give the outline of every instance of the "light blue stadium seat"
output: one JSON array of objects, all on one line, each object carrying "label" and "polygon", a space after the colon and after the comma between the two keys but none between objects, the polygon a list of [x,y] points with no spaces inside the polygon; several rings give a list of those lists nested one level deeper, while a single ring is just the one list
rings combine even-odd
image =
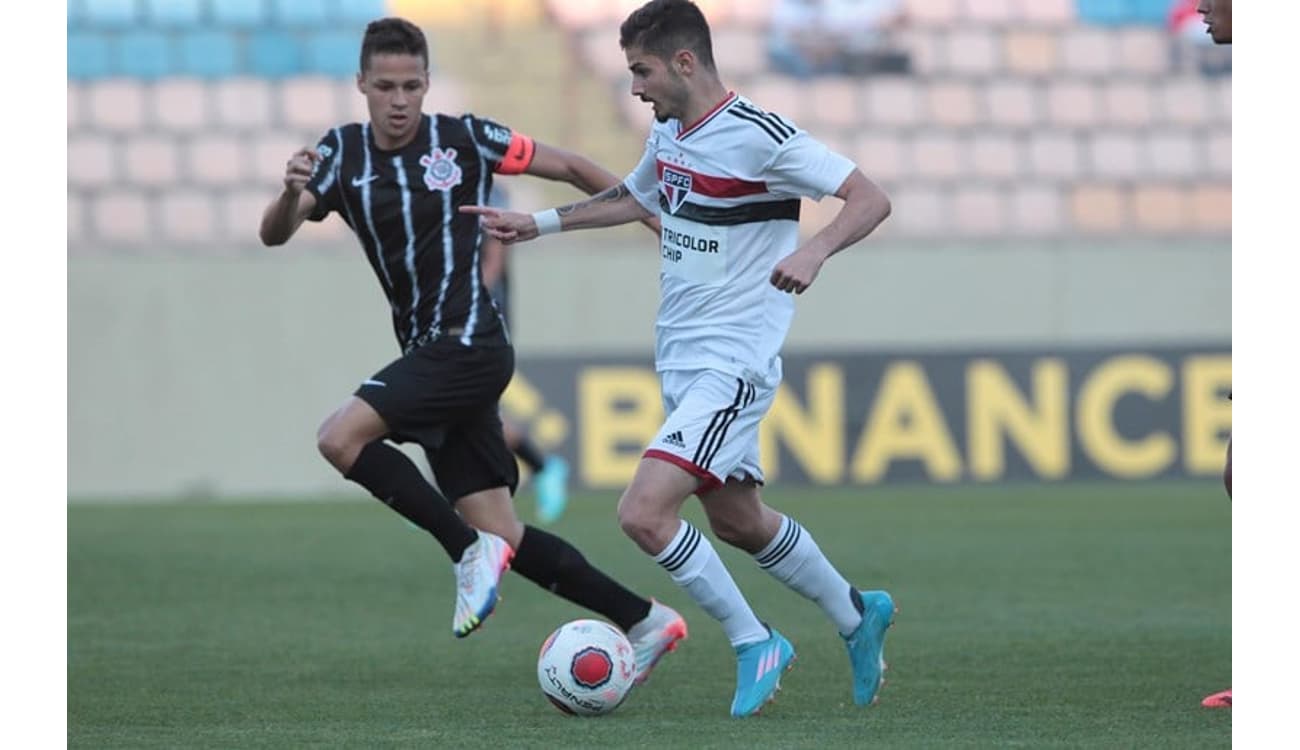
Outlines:
[{"label": "light blue stadium seat", "polygon": [[186,29],[197,28],[203,24],[203,4],[201,0],[146,0],[146,17],[150,25],[163,28]]},{"label": "light blue stadium seat", "polygon": [[268,0],[215,0],[211,5],[213,21],[220,26],[245,29],[258,27],[266,24],[269,20],[269,16],[267,4]]},{"label": "light blue stadium seat", "polygon": [[1165,22],[1170,4],[1170,0],[1076,0],[1076,8],[1079,18],[1086,23],[1111,26],[1116,25],[1159,25]]},{"label": "light blue stadium seat", "polygon": [[247,58],[250,72],[256,75],[272,78],[280,78],[297,74],[302,71],[302,56],[301,43],[296,35],[283,31],[265,30],[254,34],[248,41]]},{"label": "light blue stadium seat", "polygon": [[390,16],[385,0],[338,0],[338,10],[336,20],[342,23],[358,25],[363,25],[379,18]]},{"label": "light blue stadium seat", "polygon": [[350,77],[358,72],[361,36],[358,32],[323,31],[309,34],[306,51],[306,67],[308,72],[337,77]]},{"label": "light blue stadium seat", "polygon": [[216,78],[236,75],[240,68],[239,46],[235,36],[230,33],[221,31],[199,31],[184,34],[180,37],[178,73],[186,75],[191,75],[206,78]]},{"label": "light blue stadium seat", "polygon": [[101,29],[122,29],[131,27],[138,22],[137,10],[135,0],[84,0],[83,21],[88,26]]},{"label": "light blue stadium seat", "polygon": [[108,77],[112,72],[110,49],[107,39],[103,34],[83,31],[74,31],[67,34],[68,78],[82,80]]},{"label": "light blue stadium seat", "polygon": [[157,31],[145,30],[125,32],[116,39],[116,72],[122,75],[149,80],[164,76],[172,72],[172,63],[171,46],[167,36]]},{"label": "light blue stadium seat", "polygon": [[312,28],[324,26],[331,20],[335,11],[334,3],[327,2],[327,0],[273,0],[271,16],[272,21],[277,24],[292,28]]},{"label": "light blue stadium seat", "polygon": [[67,25],[69,29],[78,28],[85,22],[84,13],[84,0],[69,0],[67,4]]}]

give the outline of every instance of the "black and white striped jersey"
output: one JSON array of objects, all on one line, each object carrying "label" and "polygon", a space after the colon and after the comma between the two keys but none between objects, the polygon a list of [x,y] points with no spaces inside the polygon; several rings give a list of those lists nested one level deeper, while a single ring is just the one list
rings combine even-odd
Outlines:
[{"label": "black and white striped jersey", "polygon": [[640,203],[661,218],[661,300],[656,323],[656,366],[660,371],[709,368],[760,383],[779,376],[779,352],[793,317],[794,298],[768,283],[775,264],[798,248],[800,197],[819,199],[836,191],[855,168],[852,161],[832,151],[788,120],[732,93],[693,125],[685,126],[675,119],[653,124],[641,162],[623,182]]},{"label": "black and white striped jersey", "polygon": [[481,238],[478,216],[458,213],[460,205],[486,205],[495,173],[516,174],[528,167],[535,149],[532,140],[498,123],[471,115],[456,116],[423,114],[415,140],[391,152],[378,149],[368,123],[352,123],[331,129],[316,145],[320,159],[307,188],[318,200],[309,220],[319,221],[336,211],[356,235],[390,303],[394,331],[404,352],[437,336],[452,336],[466,346],[499,345],[509,342],[501,316],[481,283],[479,250]]}]

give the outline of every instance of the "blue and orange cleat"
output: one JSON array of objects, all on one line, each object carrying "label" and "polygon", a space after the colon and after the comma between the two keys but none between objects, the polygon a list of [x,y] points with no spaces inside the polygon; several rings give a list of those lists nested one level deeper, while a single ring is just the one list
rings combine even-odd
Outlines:
[{"label": "blue and orange cleat", "polygon": [[887,629],[892,625],[897,609],[890,595],[884,591],[859,591],[863,608],[863,619],[856,630],[845,639],[854,679],[854,702],[859,705],[871,705],[875,703],[880,689],[884,683],[884,672],[887,667],[884,658],[884,641]]},{"label": "blue and orange cleat", "polygon": [[796,657],[792,644],[776,630],[768,627],[769,639],[736,647],[738,663],[737,670],[737,686],[730,712],[733,717],[746,717],[759,714],[763,707],[774,699],[776,693],[780,688],[780,678],[791,666]]}]

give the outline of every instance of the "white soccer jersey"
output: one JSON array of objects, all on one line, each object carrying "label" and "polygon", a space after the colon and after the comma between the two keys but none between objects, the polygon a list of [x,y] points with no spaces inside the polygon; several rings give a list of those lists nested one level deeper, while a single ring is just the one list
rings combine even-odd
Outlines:
[{"label": "white soccer jersey", "polygon": [[683,127],[677,119],[653,124],[642,160],[624,182],[636,200],[661,218],[661,300],[656,323],[656,366],[658,371],[714,369],[759,383],[771,383],[780,377],[779,352],[793,316],[794,298],[769,284],[774,265],[797,248],[800,195],[818,199],[836,191],[856,166],[780,116],[762,110],[746,98],[731,94],[693,126]]}]

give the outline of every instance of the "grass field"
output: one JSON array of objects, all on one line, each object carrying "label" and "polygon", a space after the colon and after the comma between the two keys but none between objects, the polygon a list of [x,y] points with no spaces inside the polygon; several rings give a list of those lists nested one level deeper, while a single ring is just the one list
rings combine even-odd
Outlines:
[{"label": "grass field", "polygon": [[505,579],[503,603],[482,632],[460,642],[449,633],[453,594],[450,567],[432,541],[374,502],[69,506],[68,511],[68,745],[87,748],[645,747],[649,748],[1002,747],[1230,747],[1231,713],[1199,708],[1202,695],[1231,686],[1230,507],[1220,488],[1205,484],[1027,486],[1011,488],[772,492],[771,504],[793,512],[848,577],[864,587],[887,587],[902,608],[888,641],[889,683],[873,710],[853,707],[844,647],[819,610],[765,575],[746,556],[718,547],[761,617],[779,626],[798,648],[799,659],[775,705],[753,720],[727,717],[735,665],[720,629],[622,536],[613,518],[613,494],[580,496],[556,529],[623,581],[682,610],[692,635],[616,713],[596,720],[565,718],[544,700],[534,678],[537,648],[550,629],[582,613],[513,574]]}]

